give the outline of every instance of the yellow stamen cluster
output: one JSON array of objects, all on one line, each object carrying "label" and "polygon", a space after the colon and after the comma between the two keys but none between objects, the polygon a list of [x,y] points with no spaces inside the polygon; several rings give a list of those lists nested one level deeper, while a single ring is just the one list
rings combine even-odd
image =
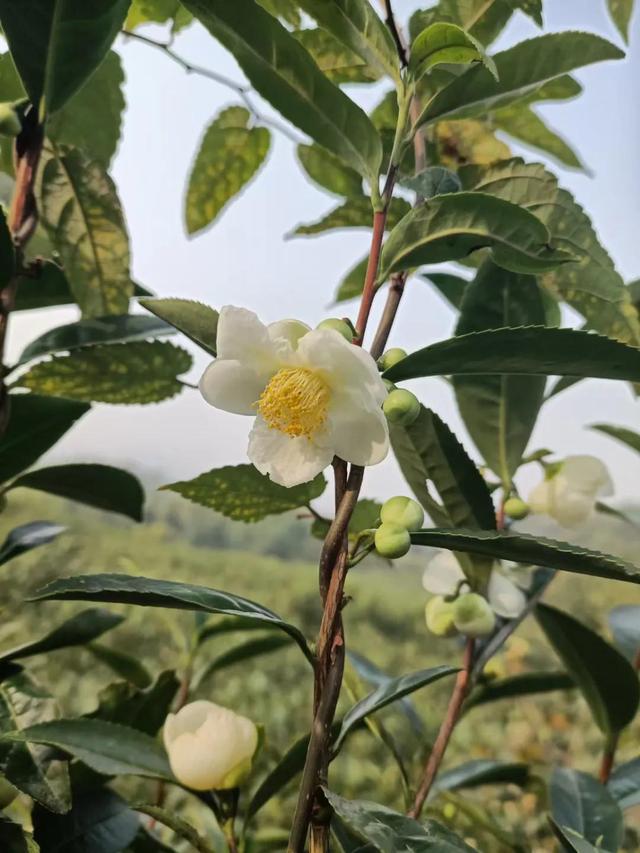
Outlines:
[{"label": "yellow stamen cluster", "polygon": [[261,395],[257,405],[259,413],[269,427],[280,430],[291,437],[303,436],[310,438],[325,423],[330,394],[328,386],[317,373],[307,368],[293,367],[280,369],[272,378]]}]

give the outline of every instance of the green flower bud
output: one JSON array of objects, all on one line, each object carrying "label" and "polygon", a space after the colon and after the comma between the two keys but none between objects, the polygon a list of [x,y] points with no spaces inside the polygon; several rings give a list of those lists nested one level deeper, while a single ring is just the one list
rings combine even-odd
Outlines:
[{"label": "green flower bud", "polygon": [[335,318],[330,318],[322,321],[317,327],[319,329],[332,329],[342,335],[349,343],[353,343],[355,333],[351,324],[346,320]]},{"label": "green flower bud", "polygon": [[15,109],[14,104],[8,102],[0,103],[0,135],[15,137],[22,131],[22,124],[19,116]]},{"label": "green flower bud", "polygon": [[414,422],[420,413],[420,403],[416,396],[411,392],[403,389],[395,389],[389,393],[383,404],[383,411],[388,420],[392,423],[407,426]]},{"label": "green flower bud", "polygon": [[519,497],[511,497],[504,503],[504,512],[510,519],[519,520],[526,518],[530,511],[529,505]]},{"label": "green flower bud", "polygon": [[402,496],[396,496],[386,501],[382,507],[380,513],[380,518],[383,523],[390,523],[399,525],[410,531],[415,531],[422,528],[424,521],[424,512],[421,506],[414,500],[408,497]]},{"label": "green flower bud", "polygon": [[401,348],[392,348],[388,350],[379,358],[377,363],[380,370],[383,371],[389,369],[402,360],[407,357],[407,352]]},{"label": "green flower bud", "polygon": [[384,523],[375,531],[374,540],[376,551],[382,556],[391,559],[402,557],[409,551],[411,545],[409,532],[406,528],[400,525],[392,523]]},{"label": "green flower bud", "polygon": [[453,603],[447,601],[441,596],[433,596],[427,603],[425,609],[425,617],[426,625],[429,631],[436,636],[443,637],[451,637],[458,633],[454,621],[454,610]]},{"label": "green flower bud", "polygon": [[467,593],[458,597],[453,604],[453,613],[454,623],[459,632],[469,637],[481,637],[490,634],[495,627],[496,617],[487,600],[482,596],[476,593]]}]

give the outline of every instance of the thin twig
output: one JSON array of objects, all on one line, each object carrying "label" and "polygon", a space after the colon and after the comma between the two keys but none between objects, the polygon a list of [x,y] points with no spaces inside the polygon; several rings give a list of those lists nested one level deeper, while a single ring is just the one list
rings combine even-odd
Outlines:
[{"label": "thin twig", "polygon": [[384,0],[383,4],[385,12],[387,26],[390,31],[395,43],[398,54],[402,67],[408,66],[408,51],[400,30],[396,22],[392,6],[391,0]]},{"label": "thin twig", "polygon": [[372,357],[376,360],[382,355],[386,346],[402,297],[407,277],[407,273],[403,272],[397,274],[392,277],[381,319],[370,350]]}]

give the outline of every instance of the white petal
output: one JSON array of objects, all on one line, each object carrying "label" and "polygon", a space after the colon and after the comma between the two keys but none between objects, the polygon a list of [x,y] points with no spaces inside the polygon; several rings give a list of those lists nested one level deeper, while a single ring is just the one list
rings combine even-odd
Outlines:
[{"label": "white petal", "polygon": [[270,336],[267,328],[259,319],[255,313],[243,308],[224,306],[220,312],[217,329],[217,351],[219,360],[238,360],[246,366],[251,367],[259,374],[273,371],[278,362],[276,345]]},{"label": "white petal", "polygon": [[297,352],[302,364],[323,371],[327,382],[337,390],[367,390],[376,402],[381,406],[388,393],[379,373],[375,362],[368,352],[350,343],[336,331],[331,329],[317,329],[310,332],[300,340]]},{"label": "white petal", "polygon": [[494,569],[491,574],[488,586],[488,599],[494,612],[498,615],[508,619],[513,619],[520,615],[526,605],[526,597],[523,591],[517,587],[514,583],[497,570]]},{"label": "white petal", "polygon": [[336,455],[348,462],[361,466],[378,464],[387,456],[389,448],[389,434],[387,421],[379,405],[372,398],[367,401],[365,395],[360,395],[354,400],[354,395],[336,394],[333,398],[328,417],[328,427],[331,436],[330,440]]},{"label": "white petal", "polygon": [[269,380],[269,375],[259,375],[251,368],[236,360],[222,360],[218,359],[208,366],[200,379],[199,388],[202,395],[209,404],[223,410],[238,414],[255,415],[257,410],[256,404]]},{"label": "white petal", "polygon": [[185,705],[177,714],[169,714],[166,719],[163,734],[165,745],[168,749],[170,743],[183,733],[190,732],[195,733],[205,721],[210,710],[213,704],[205,700],[198,700]]},{"label": "white petal", "polygon": [[587,521],[593,513],[595,508],[595,497],[590,495],[567,491],[562,497],[562,499],[557,501],[551,514],[559,524],[565,527],[573,527],[581,524]]},{"label": "white petal", "polygon": [[310,331],[310,327],[306,324],[300,321],[293,319],[286,319],[272,323],[267,328],[270,339],[280,344],[285,342],[287,350],[292,351],[296,349],[300,339]]},{"label": "white petal", "polygon": [[553,506],[553,492],[552,481],[545,479],[536,486],[528,496],[527,501],[533,513],[538,514],[550,514],[551,507]]},{"label": "white petal", "polygon": [[573,527],[586,521],[592,515],[595,505],[595,493],[584,493],[573,489],[564,474],[564,465],[562,471],[551,479],[538,484],[529,496],[528,502],[534,513],[550,515],[563,527]]},{"label": "white petal", "polygon": [[448,596],[456,592],[461,581],[465,581],[465,575],[453,554],[448,551],[442,551],[430,560],[423,574],[422,583],[426,591],[436,595]]},{"label": "white petal", "polygon": [[289,488],[311,480],[331,463],[334,453],[330,446],[323,447],[303,436],[292,438],[279,430],[270,428],[261,417],[257,417],[249,438],[248,455],[250,460],[261,473],[269,475],[274,482]]},{"label": "white petal", "polygon": [[563,462],[560,474],[565,477],[571,489],[586,494],[606,496],[613,494],[613,484],[608,469],[600,459],[587,455],[568,456]]}]

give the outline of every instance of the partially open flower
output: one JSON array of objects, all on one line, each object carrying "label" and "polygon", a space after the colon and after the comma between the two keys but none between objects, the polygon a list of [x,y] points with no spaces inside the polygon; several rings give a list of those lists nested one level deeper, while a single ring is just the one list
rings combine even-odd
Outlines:
[{"label": "partially open flower", "polygon": [[551,515],[562,527],[571,527],[587,521],[592,514],[598,497],[613,494],[613,484],[606,466],[596,457],[585,455],[568,456],[561,464],[551,469],[552,473],[536,486],[529,496],[528,502],[533,513]]},{"label": "partially open flower", "polygon": [[312,330],[300,321],[286,320],[264,326],[253,312],[228,306],[221,309],[217,331],[218,358],[206,370],[200,382],[200,389],[207,403],[227,411],[256,417],[249,441],[248,456],[257,469],[280,485],[291,487],[310,480],[330,464],[335,455],[356,465],[375,465],[386,457],[389,444],[387,423],[381,409],[387,391],[371,356],[360,348],[352,345],[337,331],[325,328]]},{"label": "partially open flower", "polygon": [[231,710],[204,700],[199,700],[186,705],[176,714],[168,714],[164,728],[164,741],[173,773],[182,784],[195,790],[221,790],[236,787],[244,781],[251,768],[251,762],[258,745],[258,732],[254,723],[246,717],[237,714]]}]

